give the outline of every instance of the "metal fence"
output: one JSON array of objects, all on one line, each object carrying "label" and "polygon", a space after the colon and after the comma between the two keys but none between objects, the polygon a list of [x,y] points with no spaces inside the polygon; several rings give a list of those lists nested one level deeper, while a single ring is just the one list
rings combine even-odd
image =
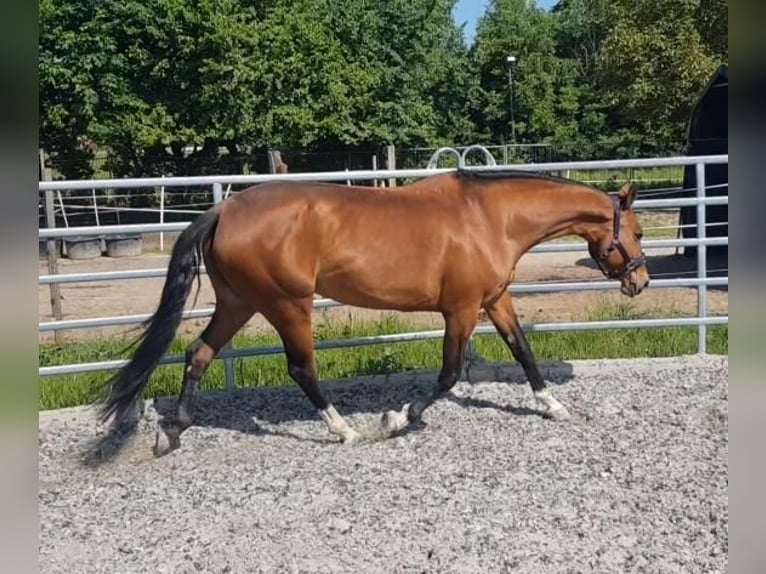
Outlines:
[{"label": "metal fence", "polygon": [[[657,248],[687,246],[697,246],[697,276],[688,278],[652,279],[652,288],[693,287],[697,289],[697,316],[687,317],[579,322],[541,323],[524,325],[525,331],[549,331],[696,326],[698,331],[698,353],[706,353],[707,325],[728,324],[728,316],[709,316],[707,302],[708,288],[712,286],[728,286],[728,270],[723,277],[707,277],[707,246],[728,246],[728,237],[706,237],[706,205],[728,204],[728,196],[707,197],[706,192],[705,165],[728,164],[728,155],[512,165],[514,169],[546,172],[568,170],[592,170],[694,165],[696,170],[696,197],[669,199],[638,199],[633,206],[636,210],[673,208],[685,206],[697,206],[697,236],[693,239],[644,240],[643,244],[647,251]],[[195,186],[211,188],[214,203],[223,200],[223,185],[254,184],[277,179],[299,181],[397,180],[419,178],[452,171],[453,167],[427,169],[381,170],[255,175],[244,175],[39,182],[39,191],[84,190],[152,187]],[[43,239],[95,235],[101,236],[130,233],[177,232],[184,229],[189,223],[97,226],[39,229],[39,237]],[[100,281],[116,281],[165,276],[166,268],[122,271],[39,275],[39,285]],[[438,339],[443,335],[443,330],[434,330],[317,342],[316,349],[323,349]],[[38,327],[40,332],[137,324],[143,322],[149,315],[130,315],[41,322]],[[580,282],[539,282],[511,285],[511,293],[536,293],[616,289],[620,284],[615,281],[584,281]],[[233,359],[282,353],[282,346],[250,348],[223,348],[216,358],[224,360],[227,386],[234,387]],[[106,361],[39,367],[39,376],[53,376],[116,369],[125,364],[125,360]],[[545,244],[534,247],[530,252],[559,252],[588,251],[585,242],[566,244]],[[184,312],[184,319],[209,317],[214,309],[198,309]],[[313,306],[318,309],[343,305],[330,299],[317,299]],[[161,364],[184,362],[183,355],[169,355],[162,358]],[[487,325],[477,327],[475,334],[494,333],[494,327]],[[505,165],[491,165],[480,169],[504,169]]]}]

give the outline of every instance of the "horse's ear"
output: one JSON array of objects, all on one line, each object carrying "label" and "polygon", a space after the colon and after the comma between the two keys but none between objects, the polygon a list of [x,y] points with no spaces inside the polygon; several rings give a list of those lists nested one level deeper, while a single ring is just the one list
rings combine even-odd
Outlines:
[{"label": "horse's ear", "polygon": [[622,209],[626,210],[630,208],[636,198],[637,192],[638,191],[637,187],[633,182],[629,182],[622,186],[618,193]]}]

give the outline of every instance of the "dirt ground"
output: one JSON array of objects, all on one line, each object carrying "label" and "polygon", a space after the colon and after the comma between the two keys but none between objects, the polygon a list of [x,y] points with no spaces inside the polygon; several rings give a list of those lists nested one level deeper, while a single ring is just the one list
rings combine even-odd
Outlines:
[{"label": "dirt ground", "polygon": [[[582,319],[586,312],[597,312],[601,306],[630,302],[636,311],[669,312],[695,314],[697,306],[697,288],[655,288],[651,286],[638,297],[630,300],[616,290],[515,295],[515,307],[522,322],[559,322]],[[63,319],[68,319],[150,313],[156,309],[164,278],[156,278],[67,284],[61,285]],[[517,267],[516,283],[546,281],[603,280],[602,276],[584,251],[567,253],[531,253],[524,256]],[[172,238],[165,238],[165,253],[160,253],[157,236],[144,239],[142,256],[114,258],[104,256],[94,259],[77,261],[64,258],[59,260],[59,273],[70,273],[163,268],[167,266]],[[676,254],[674,249],[647,250],[649,270],[653,278],[694,277],[695,261]],[[381,315],[380,311],[346,307],[316,311],[317,320],[346,319],[349,315],[362,319],[372,319]],[[111,328],[70,330],[63,332],[66,340],[77,340],[102,336],[112,336],[127,333],[133,326]],[[728,289],[723,287],[710,289],[708,293],[709,311],[714,314],[726,314],[728,310]],[[39,321],[52,321],[50,287],[42,284],[39,288]],[[216,302],[207,277],[203,275],[201,290],[195,309],[211,308]],[[431,313],[409,313],[407,317],[425,328],[442,326],[441,316]],[[178,334],[197,335],[208,319],[183,321]],[[271,329],[260,316],[254,316],[244,329],[249,331]],[[727,263],[711,258],[708,265],[709,270],[726,268]],[[48,274],[47,261],[39,260],[39,275]],[[53,341],[53,332],[41,333],[40,341]],[[186,307],[191,308],[194,289]]]}]

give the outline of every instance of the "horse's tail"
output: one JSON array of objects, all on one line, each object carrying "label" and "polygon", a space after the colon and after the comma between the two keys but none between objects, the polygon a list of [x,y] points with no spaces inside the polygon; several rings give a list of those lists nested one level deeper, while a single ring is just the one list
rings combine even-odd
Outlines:
[{"label": "horse's tail", "polygon": [[201,215],[180,234],[174,246],[157,311],[143,325],[145,330],[131,346],[139,345],[129,362],[107,381],[108,394],[102,402],[99,417],[103,423],[114,414],[114,424],[119,424],[132,409],[139,394],[144,388],[160,359],[172,342],[181,319],[184,307],[190,293],[195,276],[199,284],[199,270],[202,259],[202,251],[215,232],[219,218],[218,208],[214,207]]}]

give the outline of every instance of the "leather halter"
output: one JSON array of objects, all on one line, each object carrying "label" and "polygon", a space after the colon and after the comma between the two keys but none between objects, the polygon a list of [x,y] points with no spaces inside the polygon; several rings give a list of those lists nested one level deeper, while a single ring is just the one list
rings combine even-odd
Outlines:
[{"label": "leather halter", "polygon": [[[612,279],[621,279],[639,267],[645,264],[645,255],[642,253],[639,257],[632,259],[629,255],[619,239],[620,223],[621,213],[620,198],[616,195],[609,195],[614,207],[613,230],[613,236],[612,241],[605,251],[600,254],[598,258],[594,258],[599,268],[606,277]],[[621,270],[614,271],[610,271],[605,264],[609,256],[614,250],[618,250],[626,263]]]}]

